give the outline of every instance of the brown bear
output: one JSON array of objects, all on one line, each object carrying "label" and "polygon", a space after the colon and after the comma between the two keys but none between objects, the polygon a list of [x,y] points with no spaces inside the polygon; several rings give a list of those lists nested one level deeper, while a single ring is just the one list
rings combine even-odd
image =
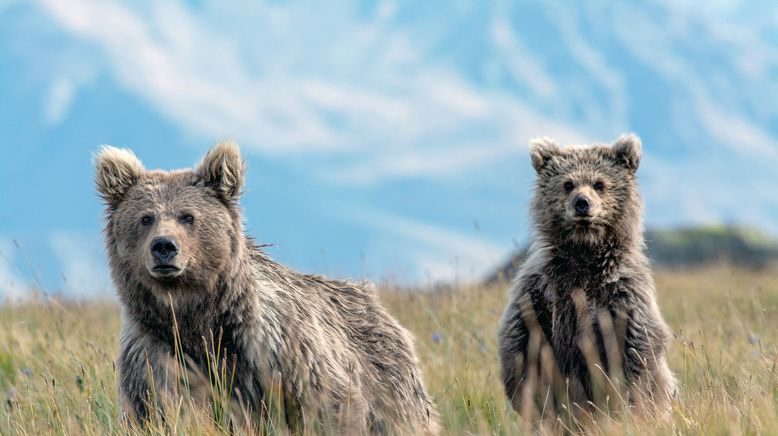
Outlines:
[{"label": "brown bear", "polygon": [[146,170],[131,151],[105,146],[96,155],[96,186],[106,205],[105,239],[112,276],[120,300],[122,320],[118,370],[118,396],[125,414],[137,423],[164,414],[163,399],[175,403],[185,395],[195,395],[203,401],[212,401],[216,387],[242,417],[229,422],[258,422],[268,415],[271,398],[291,431],[326,429],[346,433],[435,432],[438,417],[425,388],[411,334],[385,311],[371,286],[298,273],[271,260],[244,231],[242,212],[238,203],[246,167],[234,142],[220,142],[210,150],[196,168],[172,171]]},{"label": "brown bear", "polygon": [[561,147],[546,137],[530,143],[531,160],[537,176],[531,212],[536,238],[509,292],[509,301],[502,318],[498,338],[504,388],[513,408],[525,417],[565,415],[569,417],[591,416],[593,410],[611,410],[617,404],[638,410],[667,411],[675,384],[666,359],[666,346],[671,336],[657,305],[655,288],[644,249],[642,207],[636,176],[642,150],[641,142],[636,135],[624,135],[611,145]]}]

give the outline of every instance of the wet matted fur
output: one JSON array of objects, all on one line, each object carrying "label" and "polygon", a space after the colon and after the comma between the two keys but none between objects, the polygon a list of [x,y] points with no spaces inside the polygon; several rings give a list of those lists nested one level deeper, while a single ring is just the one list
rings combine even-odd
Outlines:
[{"label": "wet matted fur", "polygon": [[[371,286],[298,273],[269,259],[244,232],[242,214],[238,202],[246,168],[235,143],[222,142],[213,147],[195,169],[171,171],[148,171],[130,150],[103,147],[96,156],[96,186],[106,205],[105,235],[110,266],[122,309],[120,352],[117,360],[119,397],[125,414],[141,422],[155,415],[166,401],[175,404],[183,391],[207,405],[214,399],[214,385],[228,398],[232,411],[255,421],[267,416],[273,398],[291,430],[331,429],[351,433],[399,432],[404,433],[435,432],[438,418],[424,385],[411,334],[382,308]],[[153,253],[151,247],[160,240],[168,242]]]},{"label": "wet matted fur", "polygon": [[624,135],[611,145],[559,147],[552,139],[544,138],[532,141],[530,153],[537,176],[531,212],[535,230],[535,241],[509,292],[509,302],[503,315],[498,336],[502,375],[505,391],[515,410],[530,419],[540,415],[553,417],[563,414],[578,419],[594,410],[611,411],[620,405],[640,410],[666,411],[674,391],[674,380],[666,361],[666,347],[670,334],[657,305],[654,284],[644,250],[642,204],[636,181],[636,173],[641,156],[641,141],[634,135]]}]

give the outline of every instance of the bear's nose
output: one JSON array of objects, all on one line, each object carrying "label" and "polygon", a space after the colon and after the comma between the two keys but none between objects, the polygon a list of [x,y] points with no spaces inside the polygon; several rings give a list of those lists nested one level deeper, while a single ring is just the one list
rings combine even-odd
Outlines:
[{"label": "bear's nose", "polygon": [[578,197],[574,203],[574,208],[577,216],[587,216],[589,209],[589,200],[585,197]]},{"label": "bear's nose", "polygon": [[178,247],[176,243],[172,238],[166,237],[157,237],[152,240],[150,247],[152,256],[161,263],[166,263],[178,254]]}]

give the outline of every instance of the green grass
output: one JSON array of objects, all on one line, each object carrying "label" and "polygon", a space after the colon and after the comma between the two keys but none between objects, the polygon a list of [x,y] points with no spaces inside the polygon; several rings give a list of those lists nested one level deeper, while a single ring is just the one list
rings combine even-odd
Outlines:
[{"label": "green grass", "polygon": [[[656,278],[662,312],[676,335],[669,350],[670,365],[681,384],[669,420],[659,422],[622,414],[614,418],[602,418],[588,429],[596,434],[778,434],[778,338],[778,274],[769,272],[753,273],[722,267],[689,272],[657,273]],[[126,433],[130,430],[117,421],[114,362],[119,332],[118,307],[112,302],[59,303],[39,301],[0,309],[0,434],[83,434]],[[496,329],[505,301],[505,286],[413,294],[388,290],[381,293],[383,302],[415,335],[428,387],[440,411],[443,434],[516,434],[529,430],[507,404],[500,385],[496,349]],[[223,432],[210,413],[192,408],[173,424],[150,428],[149,433],[214,434]]]}]

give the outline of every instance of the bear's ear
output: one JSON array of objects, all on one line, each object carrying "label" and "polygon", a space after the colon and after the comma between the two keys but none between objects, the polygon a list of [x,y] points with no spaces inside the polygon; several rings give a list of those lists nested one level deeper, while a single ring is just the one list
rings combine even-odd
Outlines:
[{"label": "bear's ear", "polygon": [[541,137],[530,140],[529,147],[532,164],[538,174],[543,169],[551,158],[560,153],[560,148],[556,141],[547,137]]},{"label": "bear's ear", "polygon": [[116,207],[124,198],[126,193],[139,179],[145,170],[141,162],[129,149],[117,148],[110,146],[101,146],[94,159],[96,169],[95,180],[97,189],[103,199],[109,206]]},{"label": "bear's ear", "polygon": [[617,162],[621,164],[633,172],[637,171],[642,154],[642,144],[640,138],[633,133],[621,135],[612,146],[612,150]]},{"label": "bear's ear", "polygon": [[224,199],[229,201],[237,199],[240,195],[243,184],[245,172],[245,163],[242,159],[237,144],[231,141],[221,141],[211,148],[196,169],[197,174],[201,177],[206,185],[211,187]]}]

